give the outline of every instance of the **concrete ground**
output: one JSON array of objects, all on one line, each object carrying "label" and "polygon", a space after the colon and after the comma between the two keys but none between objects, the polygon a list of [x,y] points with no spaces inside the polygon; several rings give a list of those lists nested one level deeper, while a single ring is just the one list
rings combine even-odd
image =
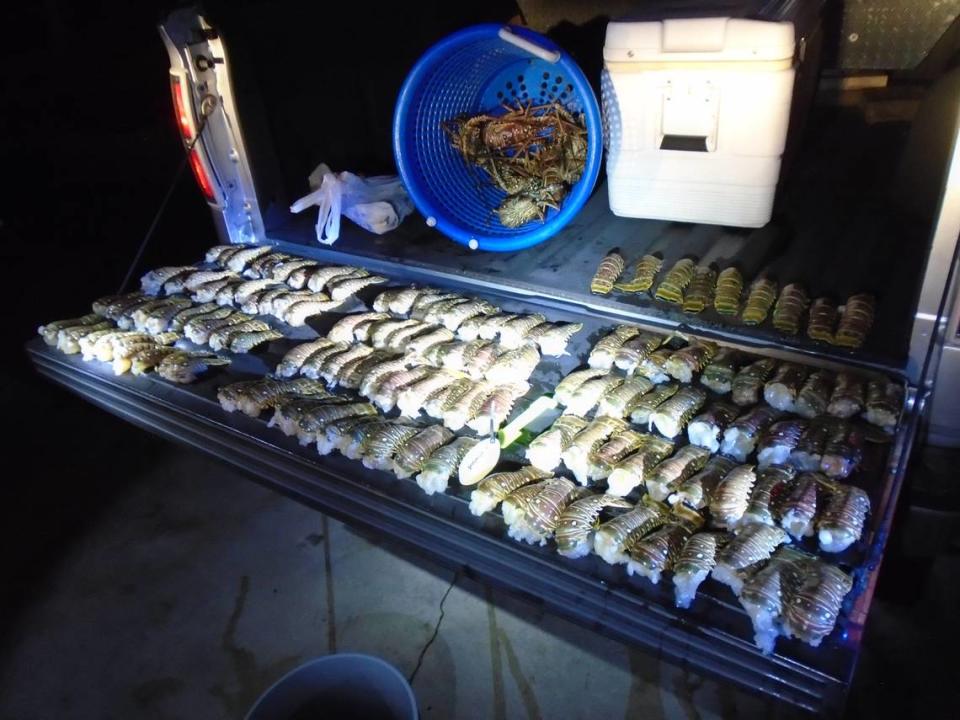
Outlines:
[{"label": "concrete ground", "polygon": [[[94,528],[65,552],[43,599],[24,616],[0,690],[3,718],[242,718],[263,690],[285,672],[308,659],[332,652],[363,652],[382,656],[409,677],[424,654],[413,682],[423,717],[534,718],[753,716],[765,710],[762,702],[649,657],[464,578],[452,583],[454,573],[410,556],[388,542],[360,537],[345,526],[260,487],[193,452],[171,448],[165,462],[150,469],[128,487]],[[442,599],[449,589],[436,639],[427,646],[440,618]]]},{"label": "concrete ground", "polygon": [[[51,389],[48,431],[25,451],[40,458],[50,437],[60,439],[60,451],[49,458],[74,491],[46,492],[41,481],[34,484],[35,495],[20,505],[46,509],[47,527],[39,519],[19,552],[37,551],[39,560],[19,569],[24,601],[2,619],[10,625],[0,662],[0,719],[49,718],[241,718],[269,685],[300,662],[333,652],[358,651],[382,656],[412,679],[423,718],[711,718],[794,717],[794,713],[601,636],[412,556],[383,538],[363,538],[345,526],[263,488],[196,452],[168,445]],[[958,607],[956,552],[936,562],[929,591],[901,606],[879,601],[872,614],[864,658],[851,701],[852,716],[881,718],[894,708],[902,716],[936,717],[956,690],[949,684],[950,665],[931,664],[930,656],[956,648],[956,624],[941,625]]]}]

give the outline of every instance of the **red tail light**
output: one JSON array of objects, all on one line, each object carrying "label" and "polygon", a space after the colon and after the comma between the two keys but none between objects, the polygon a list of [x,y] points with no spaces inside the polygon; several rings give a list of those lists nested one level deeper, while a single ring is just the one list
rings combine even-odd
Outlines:
[{"label": "red tail light", "polygon": [[189,162],[197,182],[207,201],[211,203],[215,201],[215,192],[211,181],[204,167],[197,148],[190,150]]},{"label": "red tail light", "polygon": [[185,142],[191,141],[194,136],[193,122],[192,117],[188,109],[188,102],[183,95],[183,88],[179,78],[175,76],[171,76],[171,91],[176,118],[180,132]]},{"label": "red tail light", "polygon": [[[171,91],[177,124],[185,145],[189,147],[196,135],[195,126],[189,99],[185,94],[187,89],[181,82],[179,77],[171,74]],[[213,183],[201,156],[199,147],[195,146],[189,150],[189,163],[195,179],[207,201],[212,203],[216,201],[216,195]]]}]

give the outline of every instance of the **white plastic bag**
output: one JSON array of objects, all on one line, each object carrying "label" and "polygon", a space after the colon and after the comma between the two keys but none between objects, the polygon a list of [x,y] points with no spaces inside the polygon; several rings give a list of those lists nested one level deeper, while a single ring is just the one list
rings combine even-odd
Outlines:
[{"label": "white plastic bag", "polygon": [[413,206],[398,176],[378,176],[366,178],[347,172],[334,174],[326,164],[321,164],[309,175],[308,182],[313,191],[291,205],[290,212],[297,213],[315,205],[320,209],[316,229],[318,242],[330,245],[338,239],[341,213],[364,228],[376,234],[382,234],[396,228],[404,218],[413,211]]}]

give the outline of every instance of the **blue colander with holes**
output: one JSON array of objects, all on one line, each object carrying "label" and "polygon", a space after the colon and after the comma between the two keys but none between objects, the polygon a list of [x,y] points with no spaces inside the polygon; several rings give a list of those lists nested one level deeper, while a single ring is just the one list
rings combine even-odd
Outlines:
[{"label": "blue colander with holes", "polygon": [[[408,192],[429,225],[470,248],[492,251],[513,251],[533,246],[553,236],[575,216],[589,198],[600,169],[602,149],[600,109],[585,75],[571,58],[548,38],[524,28],[487,24],[470,27],[449,36],[426,51],[405,80],[396,105],[393,124],[393,144],[397,166]],[[506,194],[486,178],[483,172],[465,162],[442,129],[442,122],[467,114],[503,112],[503,104],[543,104],[557,101],[573,113],[584,113],[588,147],[584,172],[557,209],[547,209],[544,222],[537,219],[513,229],[500,224],[496,211]]]}]

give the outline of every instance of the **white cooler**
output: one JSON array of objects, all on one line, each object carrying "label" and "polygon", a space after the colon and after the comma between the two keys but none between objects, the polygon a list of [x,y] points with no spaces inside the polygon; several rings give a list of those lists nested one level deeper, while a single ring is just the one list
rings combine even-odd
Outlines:
[{"label": "white cooler", "polygon": [[606,32],[602,95],[610,209],[618,216],[659,219],[747,227],[763,227],[770,219],[788,128],[794,80],[794,25],[789,22],[772,22],[731,18],[701,18],[640,22],[610,22]]}]

